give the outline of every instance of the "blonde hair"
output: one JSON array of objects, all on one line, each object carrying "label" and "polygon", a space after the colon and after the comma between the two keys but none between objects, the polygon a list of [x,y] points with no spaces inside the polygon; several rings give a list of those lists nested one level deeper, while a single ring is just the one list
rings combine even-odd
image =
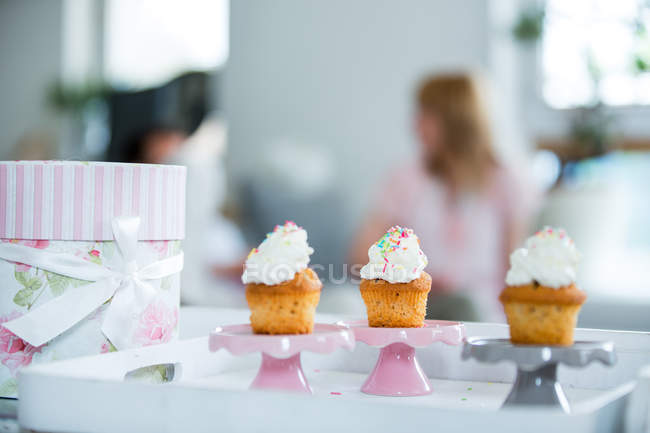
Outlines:
[{"label": "blonde hair", "polygon": [[426,161],[426,166],[432,174],[451,184],[454,188],[475,190],[483,188],[497,165],[493,149],[488,119],[476,80],[469,75],[460,73],[437,75],[426,79],[420,86],[417,93],[417,104],[422,113],[436,115],[442,125],[443,146]]}]

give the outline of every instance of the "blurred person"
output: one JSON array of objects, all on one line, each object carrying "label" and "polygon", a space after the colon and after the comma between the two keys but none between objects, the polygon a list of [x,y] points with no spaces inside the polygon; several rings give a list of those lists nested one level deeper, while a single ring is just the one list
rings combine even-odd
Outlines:
[{"label": "blurred person", "polygon": [[388,181],[382,188],[352,247],[351,254],[352,263],[366,264],[368,247],[391,226],[398,225],[414,229],[428,258],[427,272],[432,276],[433,281],[428,303],[428,318],[455,320],[503,320],[503,314],[496,297],[502,288],[510,254],[527,230],[535,194],[526,188],[524,183],[498,161],[493,150],[487,116],[475,80],[466,74],[444,74],[426,79],[417,90],[415,128],[419,144],[418,159],[403,166],[392,168]]},{"label": "blurred person", "polygon": [[163,164],[167,161],[180,150],[181,146],[187,138],[187,134],[182,130],[173,126],[165,125],[153,125],[137,132],[131,136],[126,145],[126,161],[153,164]]},{"label": "blurred person", "polygon": [[182,275],[182,300],[184,304],[226,307],[246,307],[244,287],[241,282],[242,265],[249,249],[239,226],[225,216],[223,210],[227,194],[226,171],[223,160],[227,145],[227,131],[225,123],[216,113],[207,116],[174,157],[174,161],[187,167],[186,238],[183,245],[186,255],[186,267]]},{"label": "blurred person", "polygon": [[186,235],[182,246],[185,257],[181,288],[181,299],[184,304],[227,307],[242,307],[246,305],[243,287],[240,279],[243,263],[247,250],[243,236],[237,225],[225,217],[219,210],[225,199],[226,189],[225,171],[221,159],[226,146],[226,127],[217,115],[207,116],[190,137],[182,130],[173,126],[159,125],[144,129],[129,139],[127,161],[156,164],[178,164],[187,166],[186,201]]},{"label": "blurred person", "polygon": [[12,153],[11,159],[20,160],[51,160],[56,159],[57,154],[56,149],[56,143],[53,134],[46,131],[38,130],[30,131],[23,135],[17,143]]}]

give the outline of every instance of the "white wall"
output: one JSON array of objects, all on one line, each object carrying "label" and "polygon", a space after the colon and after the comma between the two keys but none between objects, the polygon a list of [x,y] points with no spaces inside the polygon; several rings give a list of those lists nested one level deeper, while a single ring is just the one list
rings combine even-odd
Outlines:
[{"label": "white wall", "polygon": [[229,124],[230,167],[238,179],[257,176],[260,152],[277,139],[287,137],[319,144],[334,156],[337,167],[337,187],[344,192],[344,218],[352,222],[360,215],[375,184],[396,161],[409,157],[415,148],[411,131],[411,100],[417,80],[428,72],[464,68],[484,70],[488,67],[488,4],[482,0],[455,2],[436,0],[411,0],[398,2],[389,0],[279,0],[238,0],[231,3],[231,22],[230,55],[223,81],[225,109]]},{"label": "white wall", "polygon": [[58,0],[46,1],[0,1],[0,99],[0,158],[4,159],[9,157],[17,141],[27,132],[34,129],[49,130],[53,127],[54,119],[45,104],[47,88],[54,82],[60,71],[61,51],[62,2]]}]

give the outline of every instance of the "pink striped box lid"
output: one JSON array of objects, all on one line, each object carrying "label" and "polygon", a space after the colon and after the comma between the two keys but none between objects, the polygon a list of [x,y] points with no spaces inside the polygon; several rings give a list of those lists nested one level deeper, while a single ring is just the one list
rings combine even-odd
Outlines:
[{"label": "pink striped box lid", "polygon": [[115,216],[139,216],[141,220],[139,240],[171,240],[185,238],[185,191],[186,169],[181,166],[95,162],[59,161],[0,161],[0,238],[7,239],[94,240],[112,240],[111,221]]}]

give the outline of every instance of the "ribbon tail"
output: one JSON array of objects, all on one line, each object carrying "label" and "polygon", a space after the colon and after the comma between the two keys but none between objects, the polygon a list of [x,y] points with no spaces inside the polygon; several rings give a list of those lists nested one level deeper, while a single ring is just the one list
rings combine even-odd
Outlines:
[{"label": "ribbon tail", "polygon": [[89,281],[97,281],[114,276],[113,272],[101,266],[70,254],[66,253],[54,253],[29,247],[23,245],[8,243],[0,243],[0,259],[22,263],[44,270],[52,272],[69,277]]},{"label": "ribbon tail", "polygon": [[70,287],[60,296],[32,310],[18,318],[1,324],[6,328],[28,343],[37,347],[46,343],[72,327],[112,297],[119,285],[119,281],[114,278],[107,278],[91,284],[75,287]]},{"label": "ribbon tail", "polygon": [[134,278],[123,281],[124,286],[117,291],[106,311],[104,320],[102,326],[102,331],[111,343],[119,350],[127,349],[138,346],[133,341],[134,330],[138,325],[137,321],[143,311],[149,303],[155,296],[156,292],[154,288],[146,282]]},{"label": "ribbon tail", "polygon": [[181,272],[184,265],[184,254],[181,250],[181,252],[173,256],[161,260],[148,265],[139,270],[137,273],[138,278],[142,280],[147,280],[160,279]]}]

